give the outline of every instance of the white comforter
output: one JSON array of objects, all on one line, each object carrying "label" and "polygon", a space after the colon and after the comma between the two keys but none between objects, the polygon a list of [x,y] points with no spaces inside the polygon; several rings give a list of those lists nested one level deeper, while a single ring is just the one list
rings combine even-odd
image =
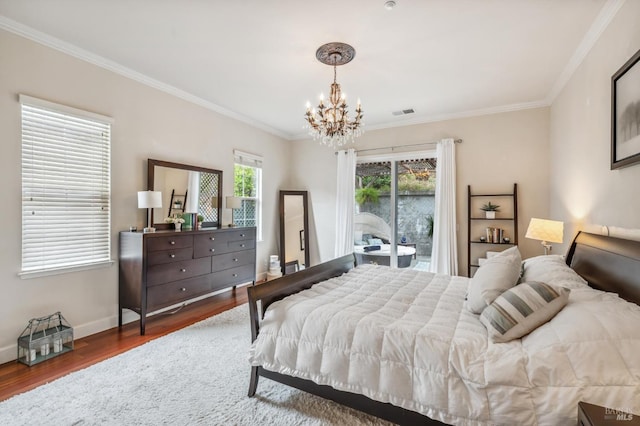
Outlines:
[{"label": "white comforter", "polygon": [[547,425],[575,424],[578,400],[639,412],[640,406],[640,307],[624,301],[612,294],[586,288],[572,289],[569,303],[554,319],[522,339],[500,344],[491,343],[478,317],[463,308],[469,279],[412,270],[394,270],[384,266],[362,265],[342,276],[316,285],[270,306],[260,327],[260,334],[250,349],[250,363],[269,370],[299,377],[416,411],[443,422],[464,425],[492,424]]}]

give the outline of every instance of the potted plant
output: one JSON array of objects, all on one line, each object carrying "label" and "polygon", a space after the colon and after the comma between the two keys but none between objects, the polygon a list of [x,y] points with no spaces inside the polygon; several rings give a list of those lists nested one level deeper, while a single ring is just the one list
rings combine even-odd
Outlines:
[{"label": "potted plant", "polygon": [[379,190],[375,188],[369,187],[364,188],[360,188],[356,190],[355,197],[357,203],[361,205],[368,202],[371,203],[377,203],[379,199]]},{"label": "potted plant", "polygon": [[434,216],[430,214],[426,216],[427,222],[427,236],[432,239],[433,238],[434,226]]},{"label": "potted plant", "polygon": [[197,229],[198,229],[202,228],[202,224],[204,220],[204,216],[199,214],[197,216]]},{"label": "potted plant", "polygon": [[182,223],[186,222],[183,218],[179,217],[175,216],[173,216],[165,218],[165,222],[168,223],[173,223],[176,230],[181,230]]},{"label": "potted plant", "polygon": [[492,204],[491,202],[488,202],[481,207],[481,210],[485,211],[486,218],[489,219],[495,219],[495,213],[500,210],[499,209],[499,205]]},{"label": "potted plant", "polygon": [[182,207],[182,201],[180,200],[175,200],[173,204],[174,209],[181,209]]}]

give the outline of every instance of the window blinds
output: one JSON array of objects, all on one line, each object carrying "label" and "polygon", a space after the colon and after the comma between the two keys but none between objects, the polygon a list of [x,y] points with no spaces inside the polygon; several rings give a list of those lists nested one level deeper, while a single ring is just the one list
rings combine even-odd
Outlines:
[{"label": "window blinds", "polygon": [[21,95],[20,100],[22,107],[22,273],[36,273],[89,265],[110,261],[110,138],[111,118],[105,117]]},{"label": "window blinds", "polygon": [[242,165],[257,168],[262,168],[263,157],[258,155],[248,153],[238,150],[234,150],[234,162]]}]

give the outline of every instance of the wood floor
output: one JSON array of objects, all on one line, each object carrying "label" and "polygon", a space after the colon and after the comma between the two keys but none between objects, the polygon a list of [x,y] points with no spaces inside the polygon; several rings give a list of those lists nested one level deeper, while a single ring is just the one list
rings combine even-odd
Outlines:
[{"label": "wood floor", "polygon": [[190,304],[180,311],[172,315],[156,315],[147,319],[145,336],[139,336],[139,322],[135,322],[124,325],[121,329],[115,328],[83,338],[74,341],[74,350],[30,367],[14,361],[0,365],[0,401],[7,399],[14,395],[27,391],[58,378],[124,352],[152,340],[247,302],[247,296],[246,287],[240,287],[235,290],[231,290],[209,298]]}]

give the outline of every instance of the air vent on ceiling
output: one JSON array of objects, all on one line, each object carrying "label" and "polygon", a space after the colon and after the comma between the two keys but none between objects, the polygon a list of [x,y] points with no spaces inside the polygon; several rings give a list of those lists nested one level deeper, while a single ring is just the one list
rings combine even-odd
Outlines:
[{"label": "air vent on ceiling", "polygon": [[411,114],[415,112],[414,109],[410,108],[411,109],[405,109],[397,111],[393,111],[392,113],[394,116],[398,116],[402,115]]}]

